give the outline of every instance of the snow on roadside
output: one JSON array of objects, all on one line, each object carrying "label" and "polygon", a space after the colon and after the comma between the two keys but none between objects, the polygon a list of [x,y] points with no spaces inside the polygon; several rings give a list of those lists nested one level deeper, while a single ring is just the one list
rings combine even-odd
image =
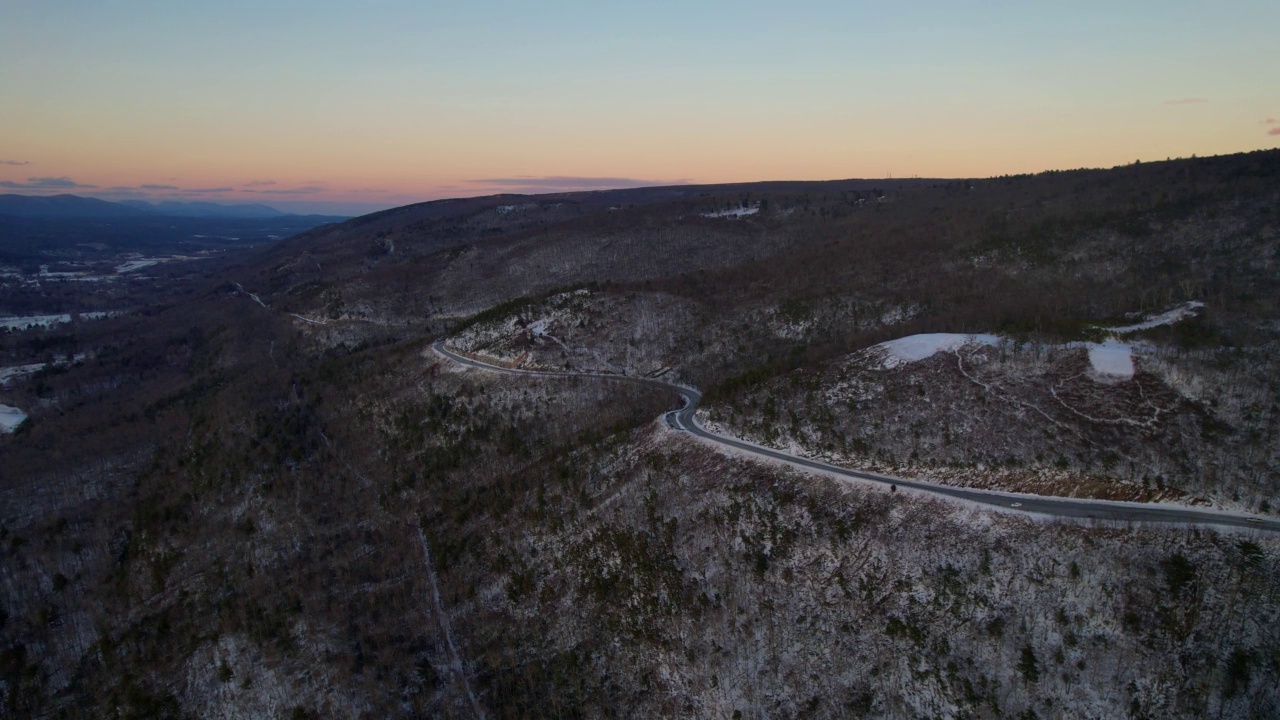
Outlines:
[{"label": "snow on roadside", "polygon": [[839,470],[848,470],[880,476],[876,479],[846,475],[834,470],[816,468],[758,454],[749,450],[671,429],[663,421],[657,423],[663,433],[672,433],[689,441],[702,443],[727,456],[758,463],[782,464],[802,473],[828,477],[840,482],[882,491],[892,486],[894,491],[969,509],[987,517],[993,512],[1012,513],[1030,517],[1069,523],[1092,522],[1084,518],[1044,515],[991,503],[978,502],[937,492],[926,486],[973,489],[1016,500],[1022,496],[1068,498],[1077,501],[1094,500],[1109,503],[1132,503],[1136,506],[1193,507],[1205,509],[1194,502],[1182,502],[1157,495],[1155,499],[1138,499],[1136,488],[1128,495],[1124,484],[1116,483],[1106,487],[1093,484],[1081,493],[1078,474],[1052,469],[1041,469],[1028,472],[1010,468],[999,469],[939,468],[910,463],[895,463],[869,457],[854,458],[837,453],[814,452],[791,440],[785,446],[768,442],[713,420],[705,410],[698,409],[697,423],[707,432],[767,450],[781,451],[802,459],[823,462]]},{"label": "snow on roadside", "polygon": [[998,346],[1002,339],[995,335],[983,334],[932,333],[912,335],[881,343],[872,347],[883,351],[885,356],[881,366],[885,369],[891,369],[907,363],[923,360],[943,351],[952,351],[970,343]]},{"label": "snow on roadside", "polygon": [[20,408],[0,404],[0,433],[11,433],[28,417]]}]

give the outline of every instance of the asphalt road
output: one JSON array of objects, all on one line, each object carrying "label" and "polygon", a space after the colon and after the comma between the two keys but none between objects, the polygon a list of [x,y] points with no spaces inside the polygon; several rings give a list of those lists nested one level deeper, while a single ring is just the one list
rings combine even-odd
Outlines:
[{"label": "asphalt road", "polygon": [[1280,533],[1280,520],[1253,515],[1152,504],[1057,497],[948,486],[929,482],[848,469],[753,444],[707,431],[696,423],[695,413],[702,396],[698,390],[654,379],[617,375],[512,369],[468,358],[446,348],[440,340],[432,345],[435,352],[461,365],[506,374],[557,377],[581,377],[638,384],[678,393],[684,401],[683,408],[665,413],[663,419],[669,427],[694,435],[710,442],[785,464],[834,476],[885,485],[891,491],[900,489],[972,502],[1004,511],[1068,519],[1101,525],[1122,524],[1166,524],[1171,525],[1237,528]]}]

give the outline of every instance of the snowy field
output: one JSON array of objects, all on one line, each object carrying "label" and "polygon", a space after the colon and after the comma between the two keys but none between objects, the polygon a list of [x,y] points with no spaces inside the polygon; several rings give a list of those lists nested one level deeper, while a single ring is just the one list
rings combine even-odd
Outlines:
[{"label": "snowy field", "polygon": [[[64,313],[62,314],[34,315],[22,316],[0,317],[0,329],[15,330],[23,330],[42,327],[50,327],[57,324],[70,322],[72,318],[70,314]],[[80,318],[84,320],[95,320],[122,314],[122,311],[94,311],[80,314]]]}]

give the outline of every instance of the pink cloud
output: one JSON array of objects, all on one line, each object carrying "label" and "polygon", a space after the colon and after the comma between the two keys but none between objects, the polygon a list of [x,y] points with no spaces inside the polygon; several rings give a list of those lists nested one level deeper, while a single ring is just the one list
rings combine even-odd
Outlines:
[{"label": "pink cloud", "polygon": [[1280,127],[1274,127],[1269,129],[1267,134],[1273,136],[1280,135]]}]

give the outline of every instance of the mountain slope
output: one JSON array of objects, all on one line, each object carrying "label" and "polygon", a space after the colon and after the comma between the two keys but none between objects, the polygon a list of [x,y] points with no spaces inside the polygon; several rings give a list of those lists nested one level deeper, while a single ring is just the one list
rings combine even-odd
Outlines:
[{"label": "mountain slope", "polygon": [[0,195],[0,214],[28,218],[126,218],[141,217],[149,214],[144,210],[112,202],[66,194],[51,196],[28,196],[12,194]]},{"label": "mountain slope", "polygon": [[[712,451],[655,420],[676,404],[670,394],[614,382],[496,375],[462,368],[429,351],[435,338],[510,363],[678,378],[705,388],[709,418],[736,432],[804,452],[950,472],[952,482],[995,483],[1047,462],[1057,492],[1083,492],[1103,482],[1141,488],[1142,474],[1188,495],[1261,509],[1276,448],[1275,357],[1280,153],[1270,152],[1090,171],[968,181],[685,188],[476,199],[411,206],[307,232],[274,245],[185,297],[68,337],[41,336],[58,353],[90,355],[0,389],[0,401],[30,411],[25,433],[0,438],[0,582],[4,582],[0,698],[10,716],[579,717],[1111,717],[1269,717],[1280,709],[1280,538],[1177,528],[1100,528],[1055,524],[836,481]],[[1153,350],[1134,356],[1134,376],[1094,380],[1084,344],[1191,300],[1204,304],[1192,318],[1136,332]],[[926,332],[989,333],[1009,339],[886,368],[880,342]],[[1056,401],[1092,417],[1143,419],[1144,402],[1165,409],[1151,428],[1093,427]]]}]

